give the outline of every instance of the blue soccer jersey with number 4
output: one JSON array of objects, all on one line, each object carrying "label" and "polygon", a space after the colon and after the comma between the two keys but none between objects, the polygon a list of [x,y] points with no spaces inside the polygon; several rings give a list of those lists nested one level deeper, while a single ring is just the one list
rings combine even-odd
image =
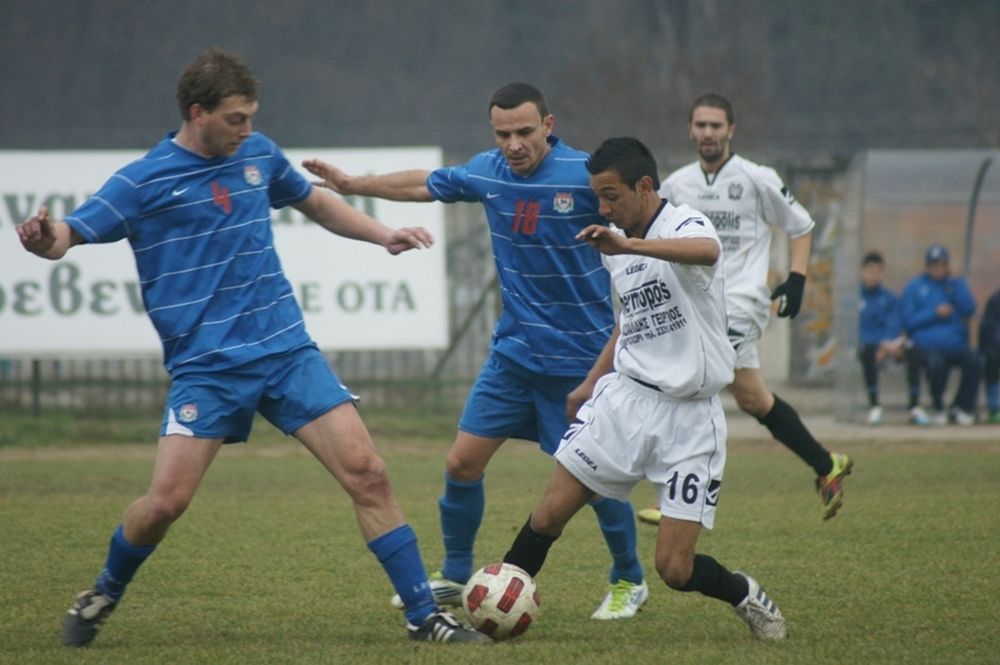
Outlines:
[{"label": "blue soccer jersey with number 4", "polygon": [[301,312],[275,252],[269,210],[301,201],[311,192],[311,184],[294,169],[272,139],[254,132],[231,157],[206,159],[175,143],[173,131],[143,157],[121,168],[91,197],[64,220],[89,243],[105,243],[127,238],[134,253],[144,304],[163,345],[164,364],[173,377],[188,371],[222,370],[310,344]]},{"label": "blue soccer jersey with number 4", "polygon": [[459,201],[482,203],[486,212],[499,279],[503,311],[494,332],[493,349],[532,371],[558,376],[584,376],[607,341],[614,326],[608,274],[595,250],[574,236],[589,224],[607,224],[597,211],[597,201],[590,188],[585,165],[588,155],[550,136],[550,150],[534,172],[525,177],[513,173],[499,149],[479,153],[465,164],[437,169],[427,178],[427,188],[436,199],[448,203]]}]

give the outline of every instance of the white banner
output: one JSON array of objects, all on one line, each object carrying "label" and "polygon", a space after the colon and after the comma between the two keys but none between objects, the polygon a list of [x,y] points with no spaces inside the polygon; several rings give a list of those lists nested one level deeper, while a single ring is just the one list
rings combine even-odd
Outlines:
[{"label": "white banner", "polygon": [[[101,186],[118,168],[144,153],[128,151],[0,151],[0,355],[119,354],[161,353],[160,343],[143,307],[133,258],[128,242],[73,247],[64,259],[52,263],[23,251],[13,228],[44,204],[60,220]],[[444,348],[447,344],[448,317],[445,272],[445,242],[442,203],[421,204],[354,198],[350,202],[390,227],[425,226],[437,240],[433,248],[406,252],[393,258],[382,247],[334,236],[289,207],[272,213],[272,226],[280,259],[303,310],[308,331],[322,349]],[[408,169],[432,169],[442,165],[439,148],[331,149],[288,149],[285,154],[296,167],[307,157],[319,157],[352,173],[380,173]]]}]

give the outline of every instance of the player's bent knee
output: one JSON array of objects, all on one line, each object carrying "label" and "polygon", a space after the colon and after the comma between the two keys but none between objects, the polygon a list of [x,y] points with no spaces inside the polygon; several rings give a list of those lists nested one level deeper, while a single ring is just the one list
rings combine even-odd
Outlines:
[{"label": "player's bent knee", "polygon": [[656,570],[661,578],[671,589],[679,590],[685,587],[690,580],[693,570],[693,561],[683,557],[668,553],[663,555],[657,554],[655,561]]},{"label": "player's bent knee", "polygon": [[484,473],[484,469],[480,464],[469,461],[452,452],[448,454],[445,461],[446,471],[450,478],[463,482],[473,482],[482,477]]},{"label": "player's bent knee", "polygon": [[174,494],[148,497],[147,512],[147,520],[153,525],[170,525],[182,516],[190,504],[191,499],[190,495]]}]

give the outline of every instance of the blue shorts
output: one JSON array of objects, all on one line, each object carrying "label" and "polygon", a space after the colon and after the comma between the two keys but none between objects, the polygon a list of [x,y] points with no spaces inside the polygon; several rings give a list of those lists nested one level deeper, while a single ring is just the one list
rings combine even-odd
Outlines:
[{"label": "blue shorts", "polygon": [[222,438],[226,444],[248,440],[256,411],[285,434],[289,434],[322,415],[339,404],[356,399],[340,381],[326,360],[315,346],[308,346],[275,356],[266,357],[238,367],[218,372],[197,372],[184,374],[174,379],[168,395],[160,435],[179,434],[201,438]]},{"label": "blue shorts", "polygon": [[566,410],[566,396],[583,381],[584,377],[554,377],[529,371],[497,353],[490,353],[468,397],[459,425],[459,430],[485,438],[517,438],[539,442],[543,451],[553,455],[567,429]]}]

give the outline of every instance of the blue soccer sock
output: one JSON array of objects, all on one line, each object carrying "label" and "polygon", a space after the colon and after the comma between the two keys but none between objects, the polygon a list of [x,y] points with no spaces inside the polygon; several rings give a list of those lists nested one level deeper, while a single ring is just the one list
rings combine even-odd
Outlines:
[{"label": "blue soccer sock", "polygon": [[622,579],[638,584],[644,580],[644,572],[637,556],[637,538],[634,513],[631,503],[607,498],[603,498],[591,503],[613,559],[613,563],[608,580],[613,584]]},{"label": "blue soccer sock", "polygon": [[409,623],[416,626],[422,625],[428,616],[438,609],[429,586],[417,543],[416,535],[407,523],[370,541],[367,545],[377,558],[403,602],[405,615]]},{"label": "blue soccer sock", "polygon": [[109,543],[109,549],[105,566],[98,578],[95,586],[98,591],[116,601],[120,599],[129,583],[133,578],[137,570],[155,549],[157,544],[146,546],[135,546],[128,542],[124,535],[122,525],[118,525]]},{"label": "blue soccer sock", "polygon": [[445,492],[439,501],[440,519],[445,555],[441,570],[444,577],[449,580],[460,583],[467,582],[473,571],[473,553],[475,538],[482,521],[485,503],[483,478],[469,482],[461,481],[451,478],[446,472],[445,477]]}]

